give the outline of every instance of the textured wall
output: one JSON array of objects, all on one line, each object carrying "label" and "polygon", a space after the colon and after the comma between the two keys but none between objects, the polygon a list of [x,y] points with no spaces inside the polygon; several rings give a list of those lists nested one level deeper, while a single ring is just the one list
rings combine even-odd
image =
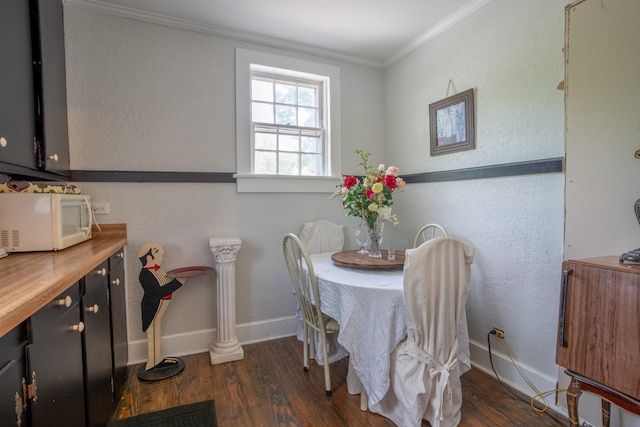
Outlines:
[{"label": "textured wall", "polygon": [[[562,157],[564,153],[563,94],[556,86],[564,79],[563,58],[564,2],[494,0],[452,28],[427,43],[386,70],[385,79],[387,134],[387,160],[406,172],[446,170],[539,159]],[[473,271],[471,295],[467,306],[470,337],[474,351],[474,362],[487,367],[486,336],[493,325],[504,329],[513,355],[537,381],[540,388],[554,386],[557,370],[555,363],[555,346],[559,285],[562,259],[564,208],[563,201],[564,175],[552,174],[411,185],[404,197],[398,199],[398,211],[412,211],[411,215],[402,214],[399,232],[406,234],[427,222],[441,223],[451,234],[471,243],[477,250]],[[429,157],[428,105],[445,97],[450,78],[459,92],[474,87],[476,100],[476,150]],[[523,384],[509,362],[498,370],[510,383]],[[495,351],[504,355],[504,350],[495,342]]]},{"label": "textured wall", "polygon": [[[67,7],[65,12],[71,169],[109,170],[235,172],[235,46],[284,54],[279,51],[208,35]],[[281,318],[289,319],[294,316],[296,307],[282,255],[281,242],[285,233],[298,231],[304,221],[325,218],[348,225],[357,222],[352,218],[345,220],[338,200],[329,200],[329,194],[238,194],[234,184],[97,183],[79,183],[80,187],[96,201],[110,202],[110,214],[97,218],[104,223],[127,223],[129,239],[127,258],[130,342],[144,340],[140,325],[139,304],[142,294],[137,278],[140,266],[136,256],[141,244],[155,240],[165,247],[165,268],[192,265],[213,265],[213,257],[208,248],[208,237],[237,236],[243,241],[237,263],[237,321],[245,326],[239,331],[243,339],[250,340],[284,332],[270,330],[265,324]],[[382,157],[384,152],[383,70],[299,55],[303,58],[340,66],[342,87],[342,142],[346,173],[356,173],[354,149],[361,147]],[[176,295],[164,319],[164,336],[211,334],[216,322],[214,277],[191,279]]]}]

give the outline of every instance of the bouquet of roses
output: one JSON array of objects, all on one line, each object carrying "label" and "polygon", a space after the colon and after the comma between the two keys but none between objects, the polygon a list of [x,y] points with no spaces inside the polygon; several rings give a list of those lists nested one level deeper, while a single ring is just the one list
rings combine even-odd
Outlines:
[{"label": "bouquet of roses", "polygon": [[342,182],[336,186],[339,188],[330,198],[342,197],[342,203],[347,215],[359,217],[366,221],[368,229],[373,229],[377,221],[391,221],[394,225],[398,223],[397,217],[392,213],[393,193],[397,191],[404,191],[406,187],[404,180],[398,176],[399,169],[392,165],[387,170],[383,163],[376,169],[368,163],[370,153],[366,153],[361,150],[356,150],[362,161],[356,164],[363,167],[365,175],[361,178],[354,176],[341,176]]}]

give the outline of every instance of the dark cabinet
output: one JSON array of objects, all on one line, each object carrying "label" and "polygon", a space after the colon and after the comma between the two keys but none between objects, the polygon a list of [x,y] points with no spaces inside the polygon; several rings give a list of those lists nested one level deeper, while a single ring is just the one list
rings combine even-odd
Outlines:
[{"label": "dark cabinet", "polygon": [[32,316],[29,320],[30,327],[29,331],[30,339],[26,352],[29,376],[28,380],[36,385],[36,392],[30,402],[31,426],[36,427],[56,425],[68,427],[85,427],[84,380],[82,349],[82,333],[84,326],[80,318],[80,298],[79,283],[76,283]]},{"label": "dark cabinet", "polygon": [[67,114],[63,14],[62,0],[1,0],[0,5],[0,100],[0,173],[27,175],[31,172],[34,177],[54,177],[58,175],[69,175],[68,125]]},{"label": "dark cabinet", "polygon": [[65,175],[69,172],[68,126],[67,113],[63,7],[62,0],[30,0],[32,12],[32,35],[37,28],[37,36],[32,38],[33,72],[35,95],[35,125],[36,141],[39,147],[38,154],[38,167],[48,171]]},{"label": "dark cabinet", "polygon": [[124,274],[124,247],[109,258],[109,297],[111,317],[112,353],[114,384],[114,397],[116,401],[120,398],[125,387],[128,376],[128,369],[127,371],[128,359],[127,322],[125,285]]},{"label": "dark cabinet", "polygon": [[76,427],[90,427],[106,425],[124,388],[127,377],[128,350],[126,326],[126,304],[124,276],[124,247],[90,271],[80,280],[47,304],[20,325],[0,337],[0,426],[39,427],[55,426]]},{"label": "dark cabinet", "polygon": [[24,0],[1,0],[0,5],[0,70],[0,162],[32,169],[36,169],[34,106],[34,94],[32,72],[30,17],[29,3]]},{"label": "dark cabinet", "polygon": [[83,341],[83,354],[85,373],[85,397],[87,417],[87,426],[102,426],[106,424],[110,417],[114,407],[114,396],[112,386],[112,361],[111,332],[107,275],[108,260],[106,260],[84,278],[84,293],[82,297],[82,316],[84,324]]},{"label": "dark cabinet", "polygon": [[26,367],[24,353],[27,342],[26,326],[22,324],[12,330],[0,339],[0,420],[3,420],[3,425],[10,426],[27,426],[27,421],[26,402],[27,396],[22,381],[26,371]]}]

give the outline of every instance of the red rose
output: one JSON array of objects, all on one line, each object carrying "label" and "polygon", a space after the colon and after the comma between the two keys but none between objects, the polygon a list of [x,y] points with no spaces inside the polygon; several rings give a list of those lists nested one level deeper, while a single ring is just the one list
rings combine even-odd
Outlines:
[{"label": "red rose", "polygon": [[375,193],[370,189],[367,189],[366,191],[366,195],[367,199],[371,200],[372,199],[373,199]]},{"label": "red rose", "polygon": [[349,189],[357,184],[357,178],[354,176],[348,176],[347,178],[346,176],[343,182],[343,186]]},{"label": "red rose", "polygon": [[392,175],[385,175],[384,180],[386,187],[390,190],[391,190],[395,189],[397,185],[396,180],[396,178]]}]

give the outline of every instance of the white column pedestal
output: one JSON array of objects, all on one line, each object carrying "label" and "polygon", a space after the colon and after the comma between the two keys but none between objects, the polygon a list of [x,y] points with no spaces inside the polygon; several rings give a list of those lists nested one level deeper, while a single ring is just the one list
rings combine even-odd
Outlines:
[{"label": "white column pedestal", "polygon": [[243,360],[244,352],[236,337],[236,312],[235,289],[235,265],[236,257],[241,245],[241,239],[234,237],[227,238],[209,238],[210,249],[215,259],[217,276],[217,338],[210,347],[210,359],[212,365],[232,361]]}]

